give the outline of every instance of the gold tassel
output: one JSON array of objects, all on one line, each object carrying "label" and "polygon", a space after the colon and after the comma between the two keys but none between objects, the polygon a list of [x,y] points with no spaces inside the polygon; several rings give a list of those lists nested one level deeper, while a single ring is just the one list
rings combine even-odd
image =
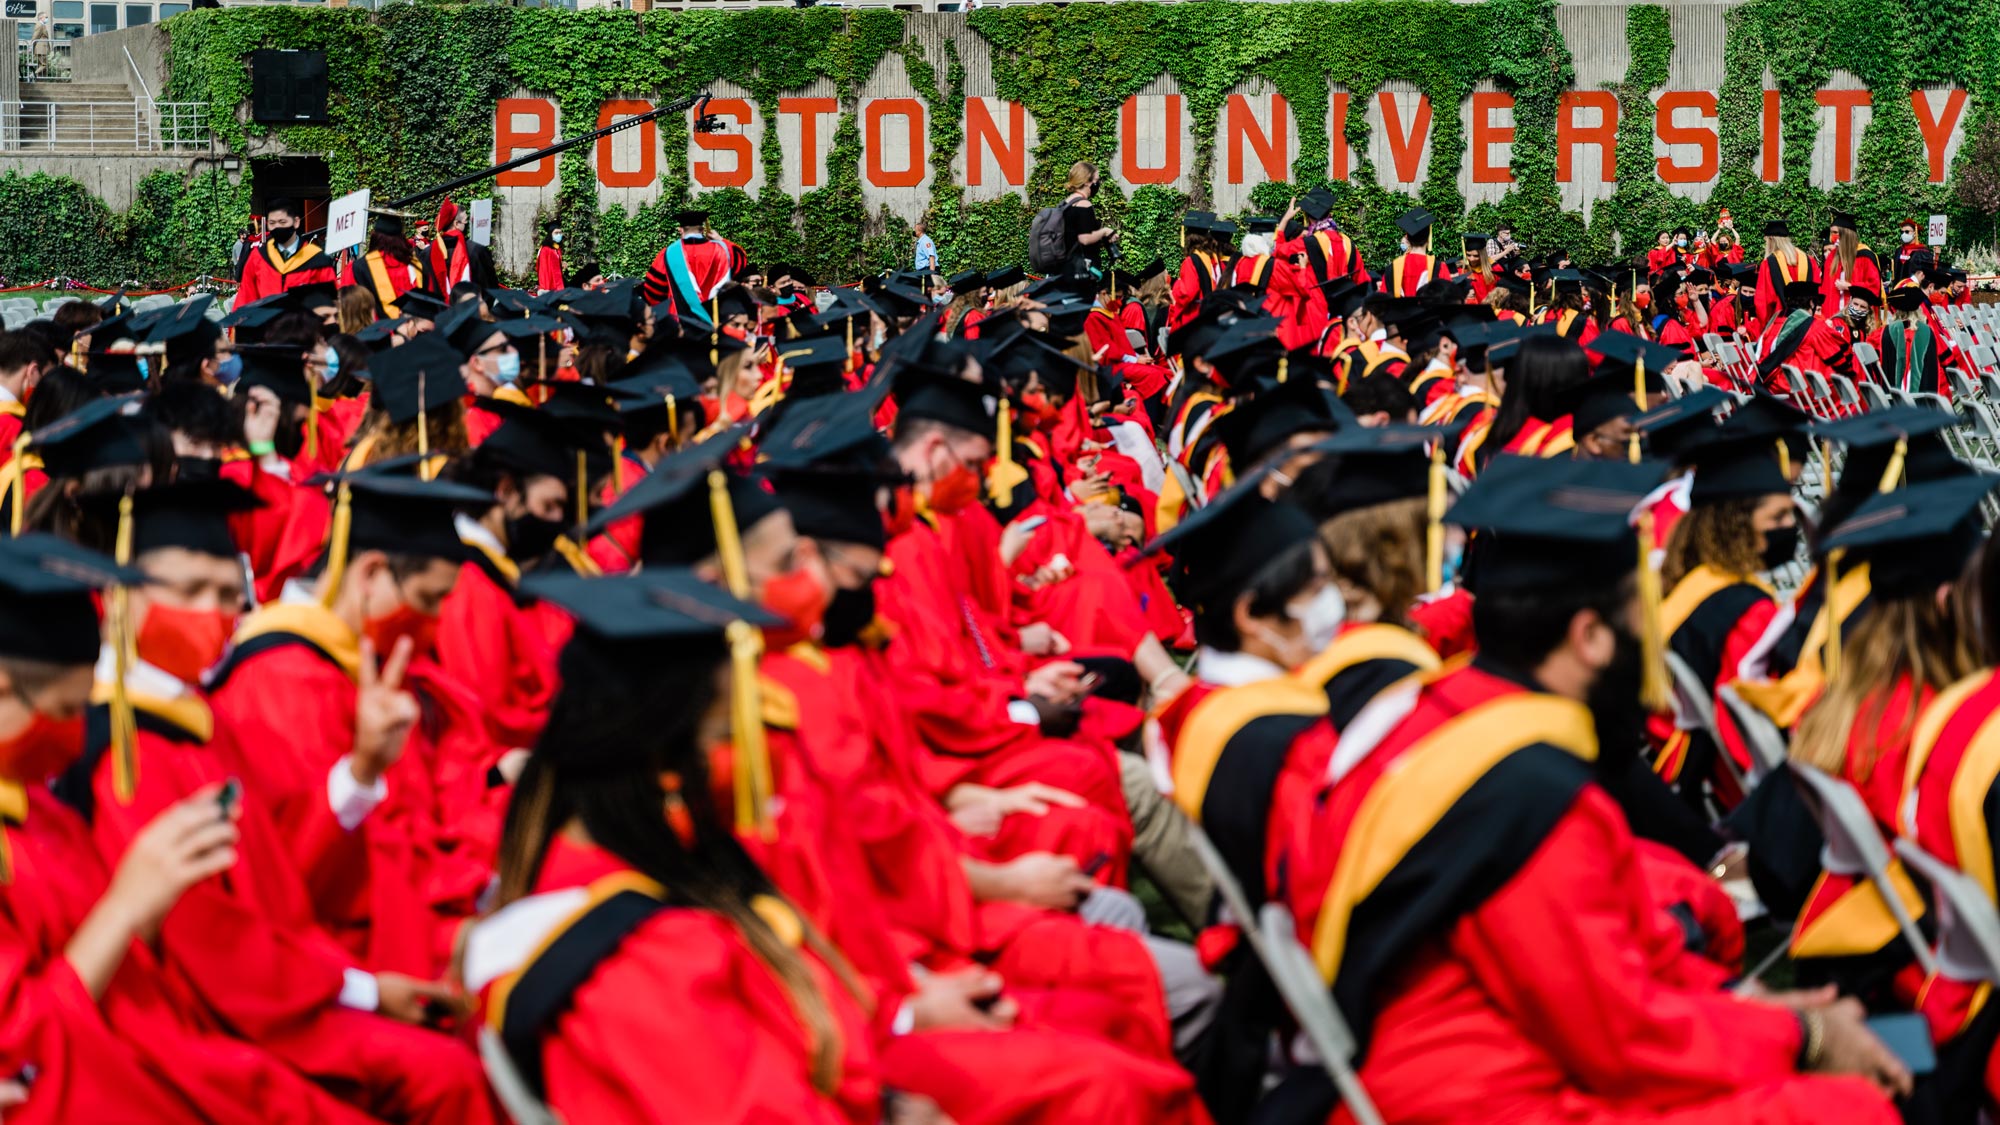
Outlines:
[{"label": "gold tassel", "polygon": [[[1637,407],[1642,413],[1647,409],[1647,399],[1645,387],[1645,366],[1643,352],[1635,362],[1634,400]],[[1628,460],[1635,465],[1642,460],[1640,434],[1636,430],[1629,436],[1628,447]]]},{"label": "gold tassel", "polygon": [[668,435],[676,448],[680,447],[680,439],[677,404],[676,398],[670,391],[663,395],[668,421]]},{"label": "gold tassel", "polygon": [[851,374],[855,367],[853,358],[854,348],[854,318],[850,316],[845,319],[845,331],[846,357],[844,363],[844,374]]},{"label": "gold tassel", "polygon": [[430,467],[427,416],[425,405],[426,393],[426,374],[420,367],[418,375],[417,418],[418,427],[417,438],[419,460],[417,468],[420,479],[427,481],[432,479],[434,474]]},{"label": "gold tassel", "polygon": [[[108,620],[114,675],[110,696],[110,732],[113,757],[114,792],[121,805],[131,804],[136,792],[136,721],[126,682],[130,669],[136,658],[136,632],[132,623],[128,587],[120,583],[111,588]],[[113,560],[122,567],[130,564],[133,544],[133,494],[129,488],[120,499]]]},{"label": "gold tassel", "polygon": [[1789,483],[1791,476],[1791,461],[1788,446],[1783,438],[1778,438],[1776,442],[1777,458],[1781,473]]},{"label": "gold tassel", "polygon": [[719,335],[720,331],[719,296],[711,297],[711,313],[712,323],[710,361],[712,367],[719,367]]},{"label": "gold tassel", "polygon": [[613,492],[621,496],[624,491],[624,477],[623,462],[626,449],[626,440],[622,435],[614,438],[612,446],[613,458]]},{"label": "gold tassel", "polygon": [[1844,549],[1837,549],[1828,553],[1826,561],[1826,589],[1823,601],[1828,620],[1828,627],[1822,655],[1822,666],[1824,682],[1831,684],[1838,675],[1841,659],[1841,618],[1836,600],[1838,588],[1839,566],[1844,559]]},{"label": "gold tassel", "polygon": [[321,603],[330,610],[337,597],[347,563],[352,517],[350,484],[343,480],[338,487],[330,525],[325,576],[326,590]]},{"label": "gold tassel", "polygon": [[1878,494],[1892,491],[1900,485],[1903,475],[1908,443],[1907,437],[1899,437],[1878,486]]},{"label": "gold tassel", "polygon": [[579,450],[577,454],[576,498],[577,524],[581,526],[588,522],[588,493],[587,456],[585,451]]},{"label": "gold tassel", "polygon": [[[758,666],[762,651],[762,633],[748,622],[732,621],[726,631],[732,663],[732,726],[737,754],[732,777],[736,828],[740,835],[754,832],[767,841],[772,838],[772,828],[766,814],[771,788],[771,773],[765,736]],[[751,593],[746,563],[724,472],[711,469],[709,477],[712,519],[726,588],[739,600],[749,601]]]},{"label": "gold tassel", "polygon": [[996,457],[994,465],[989,471],[987,481],[988,494],[994,503],[1003,506],[1011,504],[1014,462],[1012,432],[1012,403],[1003,399],[998,405],[995,449]]},{"label": "gold tassel", "polygon": [[25,467],[22,461],[35,436],[31,433],[24,431],[13,444],[9,468],[13,470],[9,487],[10,513],[9,517],[10,535],[17,537],[22,533],[26,500],[25,479]]},{"label": "gold tassel", "polygon": [[316,458],[318,450],[317,441],[317,418],[325,408],[324,401],[317,395],[316,390],[309,390],[309,398],[310,412],[305,422],[304,439],[304,453],[309,458]]},{"label": "gold tassel", "polygon": [[1822,440],[1818,447],[1821,462],[1822,480],[1822,493],[1830,493],[1834,486],[1834,477],[1831,462],[1831,441]]},{"label": "gold tassel", "polygon": [[1278,361],[1277,374],[1277,382],[1282,385],[1287,381],[1288,375],[1288,355],[1281,355]]},{"label": "gold tassel", "polygon": [[1641,606],[1641,634],[1643,669],[1641,692],[1643,706],[1650,712],[1661,712],[1668,706],[1668,691],[1661,617],[1662,590],[1659,573],[1652,566],[1651,551],[1654,534],[1654,521],[1651,511],[1643,511],[1637,520],[1637,583]]},{"label": "gold tassel", "polygon": [[1447,482],[1444,443],[1439,439],[1432,446],[1428,476],[1428,492],[1426,538],[1426,577],[1427,591],[1436,593],[1443,583],[1444,529],[1443,525],[1447,496]]}]

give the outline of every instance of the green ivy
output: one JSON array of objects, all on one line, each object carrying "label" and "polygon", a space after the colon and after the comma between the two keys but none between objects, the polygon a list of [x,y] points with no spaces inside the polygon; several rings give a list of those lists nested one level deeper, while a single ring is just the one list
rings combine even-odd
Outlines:
[{"label": "green ivy", "polygon": [[[893,52],[930,106],[928,226],[948,270],[1022,264],[1032,210],[1058,201],[1069,166],[1084,159],[1109,169],[1121,103],[1164,73],[1180,87],[1192,128],[1191,195],[1151,186],[1127,194],[1107,175],[1098,205],[1123,230],[1127,263],[1178,256],[1178,215],[1208,204],[1213,139],[1228,93],[1253,77],[1266,80],[1290,102],[1300,153],[1287,182],[1258,185],[1250,206],[1274,214],[1299,192],[1326,185],[1345,224],[1375,263],[1394,250],[1397,215],[1418,203],[1438,214],[1440,247],[1466,229],[1511,224],[1531,246],[1563,246],[1587,261],[1641,250],[1666,226],[1710,224],[1721,206],[1755,222],[1775,214],[1810,232],[1836,207],[1858,211],[1868,231],[1883,231],[1904,213],[1949,212],[1956,244],[1993,238],[1995,218],[1976,204],[1985,195],[1928,184],[1922,142],[1906,92],[1919,83],[1953,82],[1971,91],[1967,138],[2000,128],[2000,4],[1985,0],[1748,0],[1730,11],[1718,108],[1721,176],[1711,199],[1698,205],[1672,193],[1653,175],[1653,96],[1665,85],[1674,47],[1667,7],[1648,3],[1627,9],[1628,72],[1610,87],[1619,100],[1618,183],[1590,220],[1562,209],[1556,175],[1557,112],[1576,71],[1556,25],[1556,0],[1372,0],[1274,5],[1210,1],[981,8],[966,19],[990,47],[998,95],[1024,104],[1040,130],[1027,194],[971,203],[950,171],[964,140],[965,69],[955,45],[927,58],[897,10],[571,11],[415,0],[370,13],[357,8],[263,6],[190,12],[168,21],[168,99],[208,103],[211,130],[234,153],[322,153],[336,194],[367,184],[386,199],[486,166],[492,157],[494,100],[522,88],[554,100],[565,136],[592,129],[599,104],[616,96],[668,101],[726,79],[744,88],[762,116],[762,191],[701,191],[714,223],[761,262],[798,261],[829,281],[908,261],[910,231],[898,217],[863,205],[856,96],[869,75]],[[249,194],[209,172],[196,184],[162,172],[143,182],[129,211],[116,216],[70,181],[0,175],[0,249],[11,272],[165,281],[222,265]],[[674,231],[673,215],[694,198],[684,117],[660,120],[659,197],[639,207],[601,207],[589,149],[561,156],[551,208],[506,222],[561,221],[571,259],[593,257],[613,272],[639,272]],[[327,125],[268,127],[245,120],[249,52],[263,47],[325,49],[331,90]],[[1366,105],[1390,81],[1412,83],[1433,103],[1432,159],[1413,193],[1380,187],[1369,158]],[[1456,180],[1468,143],[1455,108],[1481,81],[1514,95],[1513,183],[1501,199],[1468,210]],[[1816,91],[1836,68],[1855,73],[1876,96],[1851,182],[1826,193],[1808,184]],[[778,98],[822,80],[841,98],[824,182],[796,201],[779,189]],[[1761,77],[1768,66],[1781,93],[1783,180],[1761,183]],[[1355,155],[1346,180],[1329,182],[1329,84],[1350,96],[1344,139]],[[1951,174],[2000,175],[1973,163],[1997,147],[1965,143]]]}]

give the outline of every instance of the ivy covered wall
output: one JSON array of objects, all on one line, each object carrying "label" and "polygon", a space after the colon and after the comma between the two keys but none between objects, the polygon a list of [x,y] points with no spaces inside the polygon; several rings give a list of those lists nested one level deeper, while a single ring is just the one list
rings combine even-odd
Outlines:
[{"label": "ivy covered wall", "polygon": [[[844,279],[906,259],[911,235],[900,219],[863,205],[855,95],[881,60],[895,52],[928,105],[929,225],[948,267],[989,267],[1022,259],[1031,209],[1056,201],[1072,161],[1111,162],[1119,105],[1164,73],[1176,81],[1191,119],[1193,183],[1208,183],[1217,118],[1236,84],[1261,76],[1289,101],[1299,143],[1292,181],[1255,188],[1255,206],[1275,214],[1293,194],[1327,182],[1329,82],[1351,92],[1345,137],[1356,157],[1347,181],[1332,184],[1341,217],[1376,261],[1395,244],[1394,217],[1417,201],[1439,215],[1445,237],[1509,221],[1530,246],[1564,246],[1586,261],[1647,245],[1663,226],[1708,224],[1727,206],[1747,233],[1777,214],[1810,231],[1835,207],[1859,211],[1868,231],[1882,233],[1902,214],[1949,213],[1956,245],[1992,241],[1993,214],[1960,202],[1957,181],[2000,174],[1972,163],[2000,151],[2000,4],[1990,0],[1751,0],[1730,11],[1719,100],[1720,182],[1703,205],[1672,194],[1653,174],[1653,105],[1676,51],[1665,7],[1640,4],[1627,10],[1628,71],[1610,87],[1621,103],[1616,192],[1585,217],[1561,207],[1556,150],[1558,108],[1576,73],[1550,0],[1353,0],[1279,5],[1203,2],[986,8],[966,18],[990,48],[998,96],[1023,103],[1040,128],[1028,196],[970,203],[950,172],[964,133],[965,66],[954,48],[928,58],[897,11],[828,9],[629,13],[438,4],[425,0],[380,11],[272,6],[191,12],[166,22],[170,100],[207,101],[213,130],[233,150],[324,154],[336,195],[366,185],[387,199],[490,163],[494,100],[522,88],[558,101],[566,134],[587,130],[600,102],[614,96],[673,98],[725,78],[746,88],[762,110],[764,190],[704,193],[714,224],[762,260],[803,260],[825,279]],[[0,175],[0,273],[61,273],[101,280],[175,281],[226,264],[230,233],[248,215],[248,190],[208,176],[188,189],[166,174],[125,214],[113,214],[65,180]],[[553,214],[566,226],[568,256],[589,255],[622,272],[640,271],[671,232],[671,216],[690,196],[685,122],[660,121],[661,198],[634,211],[600,206],[587,147],[560,158]],[[333,92],[327,126],[267,128],[247,122],[245,54],[261,46],[326,49]],[[1435,106],[1429,175],[1411,196],[1379,187],[1369,160],[1366,100],[1390,80],[1413,83]],[[1513,183],[1500,201],[1467,210],[1456,176],[1468,143],[1455,108],[1484,79],[1514,95]],[[797,201],[780,190],[777,98],[823,79],[843,98],[824,182]],[[1874,117],[1861,139],[1854,180],[1828,192],[1810,186],[1816,92],[1836,69],[1856,74],[1874,94]],[[1177,214],[1207,200],[1155,186],[1124,194],[1107,175],[1099,207],[1125,230],[1128,260],[1176,255]],[[1970,91],[1965,142],[1946,185],[1927,184],[1923,143],[1907,93],[1921,83],[1954,83]],[[1779,88],[1784,145],[1781,182],[1761,182],[1760,119],[1765,68]],[[550,217],[504,213],[507,224]]]}]

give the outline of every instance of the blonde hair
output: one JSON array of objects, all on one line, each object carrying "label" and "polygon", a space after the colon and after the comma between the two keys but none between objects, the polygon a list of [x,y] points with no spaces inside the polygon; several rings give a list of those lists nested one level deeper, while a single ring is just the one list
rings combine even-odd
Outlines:
[{"label": "blonde hair", "polygon": [[340,293],[337,305],[337,319],[340,333],[354,335],[375,321],[376,306],[373,294],[363,286],[355,285],[347,288]]},{"label": "blonde hair", "polygon": [[1090,161],[1078,161],[1072,165],[1068,172],[1065,184],[1065,193],[1074,193],[1087,187],[1098,178],[1098,168]]},{"label": "blonde hair", "polygon": [[[1932,591],[1874,602],[1844,645],[1839,671],[1801,723],[1792,745],[1792,757],[1836,776],[1846,774],[1850,747],[1857,729],[1863,734],[1852,779],[1867,782],[1885,745],[1893,746],[1909,739],[1919,714],[1923,689],[1939,690],[1975,672],[1980,665],[1971,630],[1956,605],[1965,598],[1953,598],[1951,606],[1941,607]],[[1892,738],[1879,738],[1889,701],[1898,681],[1906,676],[1912,681],[1911,692]]]},{"label": "blonde hair", "polygon": [[1427,526],[1427,500],[1417,497],[1368,506],[1342,513],[1320,525],[1320,536],[1328,551],[1333,574],[1373,594],[1380,606],[1378,622],[1405,625],[1409,608],[1424,591],[1424,554]]}]

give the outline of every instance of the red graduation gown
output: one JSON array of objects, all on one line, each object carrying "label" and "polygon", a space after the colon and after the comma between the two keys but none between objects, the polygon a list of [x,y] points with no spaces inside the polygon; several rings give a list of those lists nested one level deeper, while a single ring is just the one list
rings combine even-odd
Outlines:
[{"label": "red graduation gown", "polygon": [[437,644],[437,663],[444,673],[474,695],[491,738],[505,748],[532,747],[542,728],[557,690],[556,653],[534,611],[517,604],[512,587],[512,561],[484,559],[461,565],[459,581],[442,604]]},{"label": "red graduation gown", "polygon": [[330,506],[323,491],[263,470],[252,457],[224,462],[222,476],[254,493],[264,506],[229,516],[232,536],[239,550],[247,556],[255,579],[255,596],[260,603],[274,601],[287,581],[302,574],[322,553],[331,516]]},{"label": "red graduation gown", "polygon": [[[705,303],[723,286],[744,263],[743,252],[732,243],[720,237],[693,235],[681,237],[680,243],[688,270],[699,292],[694,296]],[[690,314],[684,306],[688,298],[678,291],[668,261],[668,247],[662,250],[648,270],[640,292],[648,304],[656,305],[666,301],[679,314]],[[701,320],[713,314],[711,309],[704,308]]]},{"label": "red graduation gown", "polygon": [[565,280],[562,267],[562,258],[560,249],[553,245],[545,245],[539,248],[537,255],[537,290],[544,292],[553,291],[565,287]]},{"label": "red graduation gown", "polygon": [[1846,302],[1846,293],[1838,283],[1844,279],[1850,287],[1860,287],[1872,290],[1878,296],[1885,295],[1884,283],[1878,262],[1873,251],[1864,244],[1858,248],[1851,270],[1842,272],[1838,249],[1830,249],[1823,260],[1820,277],[1823,313],[1829,316],[1839,314]]},{"label": "red graduation gown", "polygon": [[298,249],[288,256],[283,255],[270,240],[261,241],[246,258],[242,276],[232,307],[239,308],[258,300],[304,285],[334,282],[335,268],[320,246],[302,238]]}]

